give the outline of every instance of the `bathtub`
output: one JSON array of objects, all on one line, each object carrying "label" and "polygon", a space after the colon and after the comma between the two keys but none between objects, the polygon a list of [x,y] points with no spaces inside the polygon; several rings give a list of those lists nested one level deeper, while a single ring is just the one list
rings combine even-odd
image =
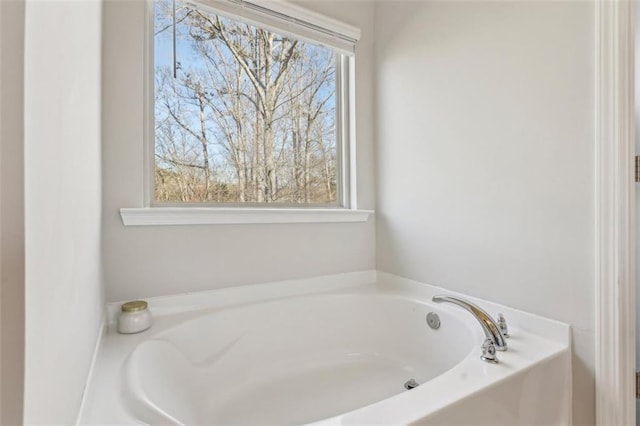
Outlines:
[{"label": "bathtub", "polygon": [[[192,294],[148,299],[155,323],[149,331],[133,335],[120,335],[114,330],[118,304],[109,306],[107,324],[97,351],[79,419],[79,424],[207,424],[211,425],[388,424],[509,424],[570,424],[571,376],[569,330],[567,325],[464,296],[492,314],[504,313],[510,325],[509,350],[498,353],[499,364],[490,364],[479,359],[484,335],[480,326],[470,314],[456,306],[430,303],[432,295],[454,293],[386,274],[370,271],[321,278],[257,285]],[[425,319],[429,312],[438,314],[441,325],[437,330],[429,327]],[[413,379],[420,385],[407,391],[404,384]]]}]

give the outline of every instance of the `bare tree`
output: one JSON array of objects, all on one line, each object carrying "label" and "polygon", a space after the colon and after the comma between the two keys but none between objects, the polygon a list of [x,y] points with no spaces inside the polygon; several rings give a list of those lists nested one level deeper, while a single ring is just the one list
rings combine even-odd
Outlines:
[{"label": "bare tree", "polygon": [[[156,67],[156,199],[163,201],[330,203],[335,201],[335,168],[336,158],[335,115],[335,54],[329,49],[312,45],[262,29],[201,11],[186,5],[180,5],[177,17],[181,61],[178,76],[174,79],[168,65]],[[156,38],[166,36],[170,28],[167,3],[158,6],[156,21]]]}]

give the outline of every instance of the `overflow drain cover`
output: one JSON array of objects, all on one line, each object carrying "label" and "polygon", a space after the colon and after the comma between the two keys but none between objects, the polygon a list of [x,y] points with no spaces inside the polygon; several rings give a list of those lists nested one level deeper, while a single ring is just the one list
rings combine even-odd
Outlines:
[{"label": "overflow drain cover", "polygon": [[436,313],[432,312],[431,312],[427,314],[426,319],[427,324],[433,329],[437,329],[440,327],[441,323],[439,317]]}]

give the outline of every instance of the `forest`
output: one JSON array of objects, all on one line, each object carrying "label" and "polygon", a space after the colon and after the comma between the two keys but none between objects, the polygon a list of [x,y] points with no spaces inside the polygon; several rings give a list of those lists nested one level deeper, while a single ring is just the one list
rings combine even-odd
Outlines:
[{"label": "forest", "polygon": [[186,3],[176,2],[175,17],[175,64],[173,58],[174,11],[171,0],[159,0],[155,4],[154,68],[155,156],[155,203],[242,203],[337,204],[337,89],[336,65],[340,55],[330,49],[205,11]]}]

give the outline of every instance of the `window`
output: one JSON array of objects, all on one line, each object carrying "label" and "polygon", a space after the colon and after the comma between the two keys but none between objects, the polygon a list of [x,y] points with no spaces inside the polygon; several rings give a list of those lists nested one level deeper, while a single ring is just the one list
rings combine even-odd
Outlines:
[{"label": "window", "polygon": [[[286,206],[349,207],[349,124],[353,115],[349,108],[349,69],[356,37],[334,29],[339,24],[281,2],[277,10],[265,9],[262,5],[236,0],[210,0],[200,3],[165,0],[157,0],[154,5],[153,76],[153,129],[150,133],[151,205]],[[291,16],[291,10],[304,18]],[[330,29],[316,23],[329,24]]]}]

